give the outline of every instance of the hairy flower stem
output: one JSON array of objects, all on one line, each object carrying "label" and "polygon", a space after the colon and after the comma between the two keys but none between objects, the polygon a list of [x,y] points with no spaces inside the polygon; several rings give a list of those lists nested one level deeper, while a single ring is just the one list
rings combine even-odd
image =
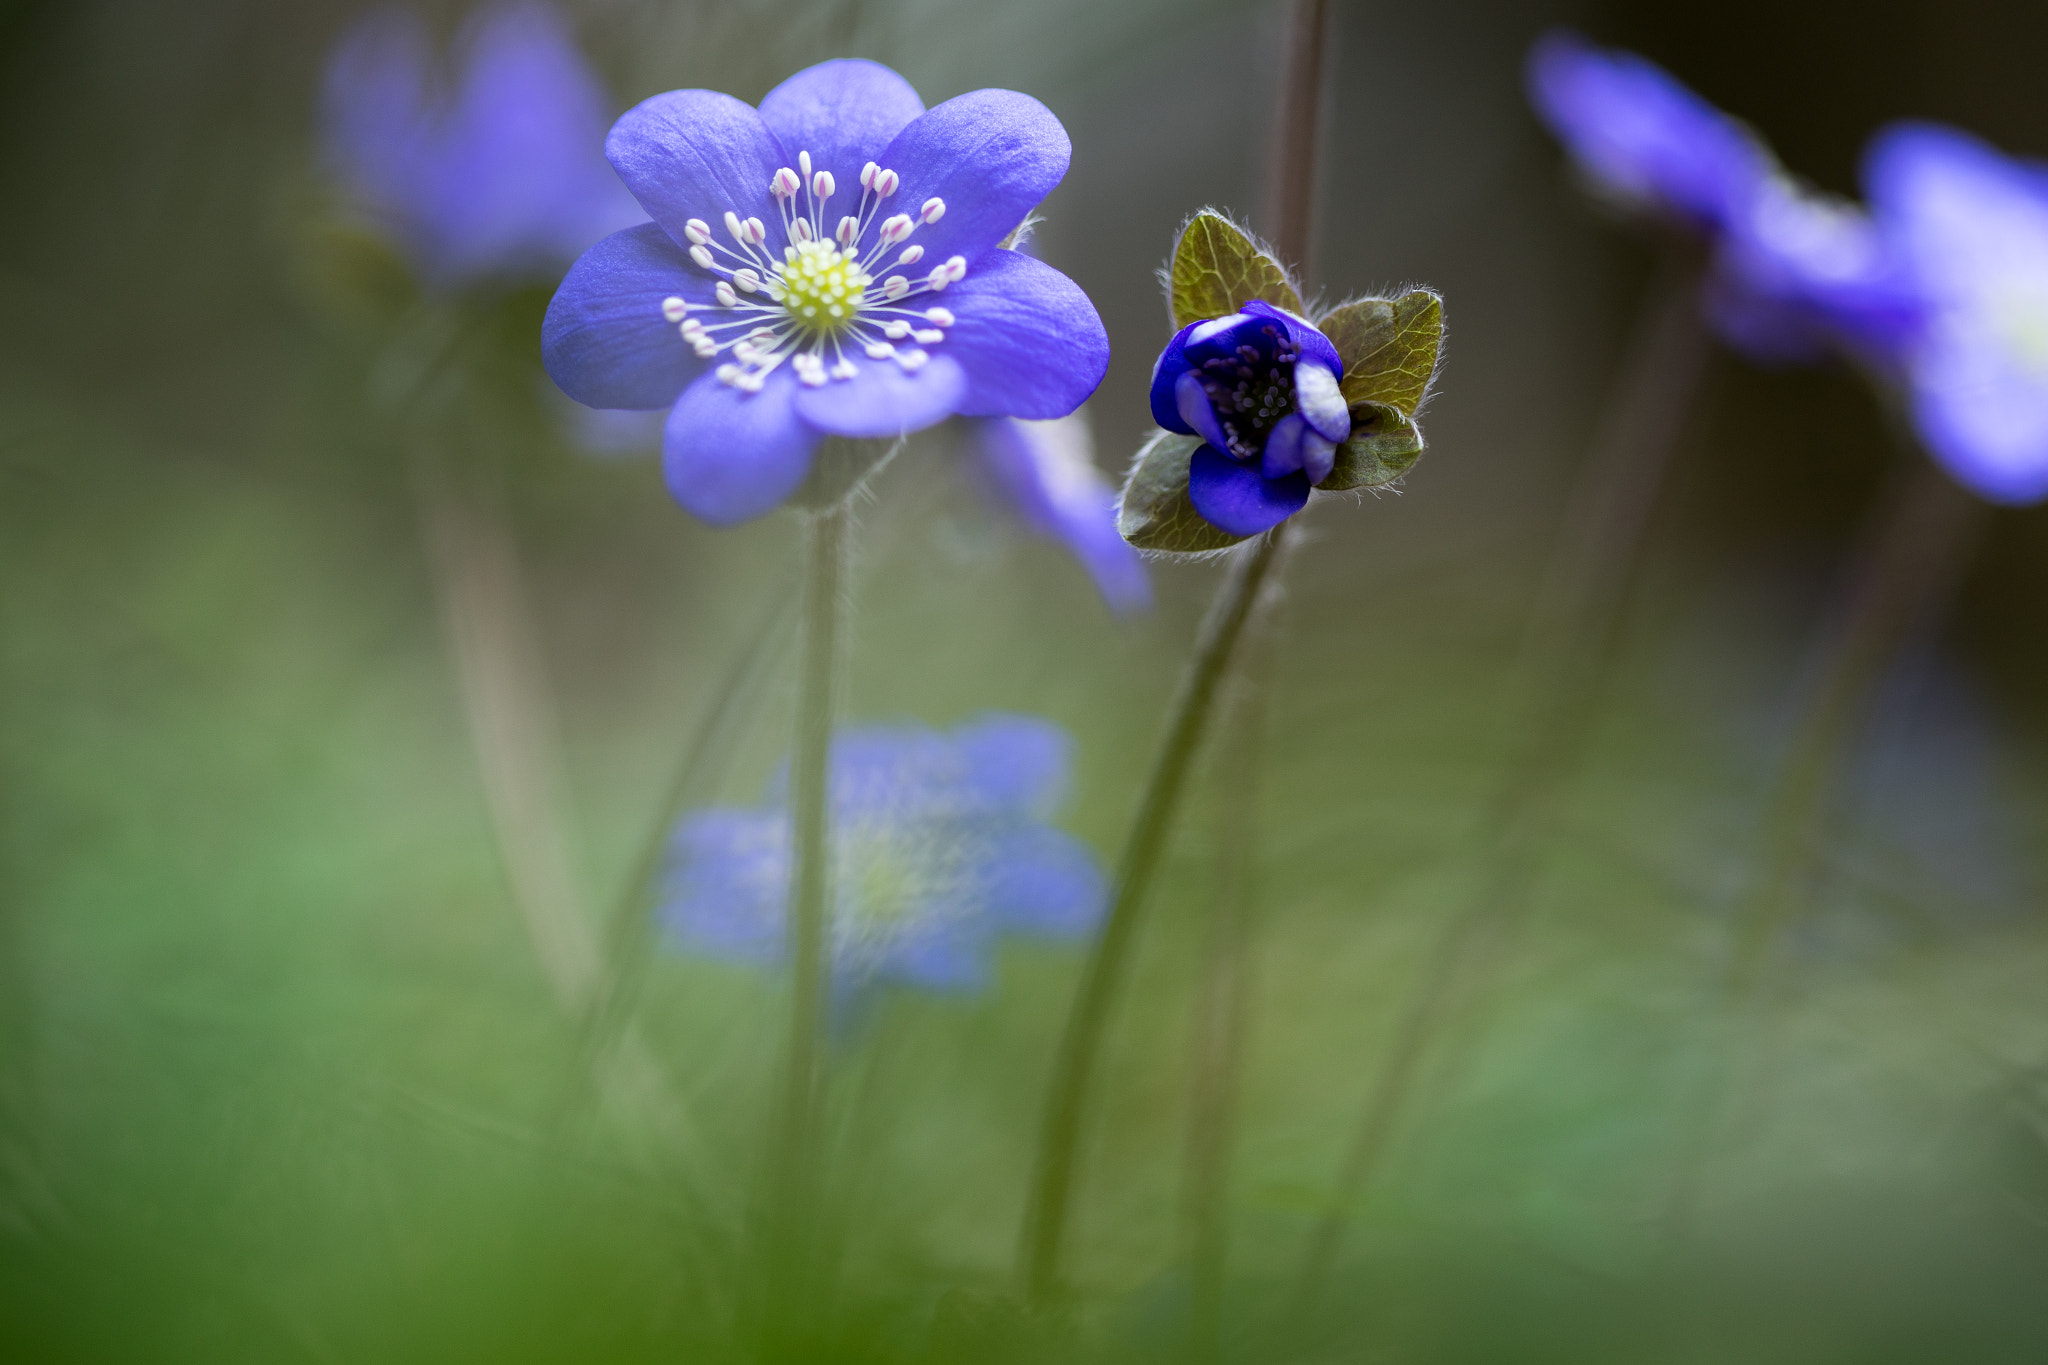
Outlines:
[{"label": "hairy flower stem", "polygon": [[1635,579],[1650,518],[1712,350],[1699,316],[1697,263],[1673,257],[1653,285],[1625,352],[1629,358],[1601,420],[1540,585],[1516,672],[1530,698],[1528,736],[1478,830],[1485,861],[1475,897],[1445,926],[1407,998],[1363,1103],[1324,1213],[1309,1237],[1294,1297],[1297,1316],[1313,1308],[1339,1248],[1349,1212],[1375,1174],[1436,1039],[1478,982],[1528,900],[1534,878],[1533,836],[1541,812],[1572,770],[1595,717],[1629,585]]},{"label": "hairy flower stem", "polygon": [[780,1354],[786,1333],[807,1306],[815,1245],[821,1042],[829,995],[828,928],[830,869],[829,759],[834,721],[849,518],[847,500],[805,514],[798,699],[790,783],[793,839],[790,914],[790,1019],[773,1151],[774,1168],[769,1195],[769,1354]]},{"label": "hairy flower stem", "polygon": [[1279,610],[1278,593],[1269,589],[1255,608],[1240,652],[1242,659],[1220,715],[1215,784],[1224,795],[1217,804],[1215,890],[1190,1033],[1190,1092],[1185,1140],[1184,1202],[1190,1290],[1189,1359],[1197,1363],[1221,1357],[1222,1307],[1229,1238],[1229,1187],[1251,987],[1251,937],[1257,906],[1258,812],[1268,718],[1269,673]]},{"label": "hairy flower stem", "polygon": [[1740,1091],[1742,1022],[1761,1003],[1776,942],[1801,909],[1816,845],[1825,825],[1835,780],[1876,692],[1906,644],[1938,620],[1962,575],[1989,508],[1957,487],[1930,461],[1915,458],[1874,518],[1849,586],[1841,598],[1808,673],[1809,685],[1782,766],[1763,809],[1763,834],[1755,879],[1736,913],[1731,948],[1719,984],[1719,1000],[1734,1046],[1710,1067],[1699,1089],[1667,1211],[1666,1235],[1675,1240],[1685,1235],[1692,1204],[1732,1091]]},{"label": "hairy flower stem", "polygon": [[1172,704],[1165,735],[1143,787],[1138,810],[1118,864],[1108,916],[1094,944],[1070,1012],[1049,1089],[1021,1241],[1022,1278],[1029,1301],[1042,1307],[1056,1298],[1060,1285],[1060,1262],[1076,1176],[1079,1139],[1088,1093],[1109,1020],[1125,975],[1146,897],[1172,828],[1189,772],[1203,739],[1221,681],[1229,667],[1251,611],[1288,535],[1286,522],[1241,547],[1204,623]]}]

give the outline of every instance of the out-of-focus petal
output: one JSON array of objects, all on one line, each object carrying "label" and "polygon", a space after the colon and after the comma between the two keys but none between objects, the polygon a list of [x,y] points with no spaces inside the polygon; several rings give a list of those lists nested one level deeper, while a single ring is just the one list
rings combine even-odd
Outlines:
[{"label": "out-of-focus petal", "polygon": [[916,372],[907,372],[894,360],[855,359],[858,370],[852,379],[832,380],[818,387],[796,386],[795,407],[805,421],[823,432],[847,437],[891,438],[928,427],[956,412],[967,387],[959,364],[949,355],[938,351]]},{"label": "out-of-focus petal", "polygon": [[768,94],[759,105],[759,115],[779,141],[792,169],[801,151],[810,151],[815,169],[831,170],[848,206],[860,202],[859,170],[869,161],[879,161],[897,133],[926,111],[920,98],[906,80],[885,66],[863,59],[837,59],[815,65],[788,78]]},{"label": "out-of-focus petal", "polygon": [[617,120],[605,142],[605,154],[639,204],[680,244],[688,245],[684,225],[694,217],[708,223],[722,247],[734,246],[721,223],[728,209],[743,219],[758,215],[769,221],[773,246],[781,240],[769,187],[782,163],[781,147],[755,109],[739,100],[712,90],[669,91],[644,101]]},{"label": "out-of-focus petal", "polygon": [[1120,614],[1146,609],[1151,601],[1149,579],[1141,557],[1122,537],[1116,526],[1116,491],[1094,463],[1086,420],[1076,414],[1046,422],[1025,422],[1009,418],[986,419],[977,424],[977,445],[992,482],[1025,522],[1039,533],[1062,540],[1089,573],[1109,607]]},{"label": "out-of-focus petal", "polygon": [[683,947],[706,956],[757,963],[775,962],[782,955],[784,910],[787,898],[789,830],[787,817],[781,811],[718,809],[692,814],[680,824],[671,840],[660,917],[665,928]]},{"label": "out-of-focus petal", "polygon": [[579,257],[550,302],[542,327],[542,357],[548,374],[569,397],[593,407],[651,409],[668,407],[705,366],[663,311],[664,302],[673,296],[698,307],[712,302],[710,283],[658,226],[648,223],[612,235]]},{"label": "out-of-focus petal", "polygon": [[906,126],[884,152],[881,163],[901,176],[901,185],[888,208],[918,216],[927,200],[937,197],[945,203],[944,215],[935,223],[919,226],[910,241],[923,246],[928,260],[941,261],[958,254],[970,263],[1003,240],[1061,182],[1071,158],[1071,142],[1057,119],[1036,99],[1014,92],[989,88],[962,95],[936,106]]},{"label": "out-of-focus petal", "polygon": [[965,278],[937,297],[956,317],[939,350],[959,362],[968,383],[958,411],[971,416],[1059,417],[1073,411],[1098,387],[1108,368],[1109,342],[1099,315],[1083,291],[1063,273],[1020,252],[988,252],[975,261]]},{"label": "out-of-focus petal", "polygon": [[1000,714],[986,715],[955,730],[952,738],[966,761],[965,780],[968,789],[985,808],[1043,820],[1051,817],[1065,798],[1073,746],[1072,739],[1062,728],[1037,716]]},{"label": "out-of-focus petal", "polygon": [[1278,479],[1265,480],[1255,466],[1237,463],[1206,445],[1196,450],[1190,464],[1189,498],[1196,511],[1211,524],[1234,535],[1250,536],[1271,528],[1296,513],[1306,504],[1311,486],[1300,471]]},{"label": "out-of-focus petal", "polygon": [[1747,130],[1657,66],[1634,54],[1598,49],[1574,33],[1558,31],[1545,35],[1531,48],[1525,73],[1532,106],[1599,188],[1639,209],[1668,213],[1703,228],[1719,228],[1747,195],[1757,179],[1770,172],[1770,158]]},{"label": "out-of-focus petal", "polygon": [[1107,904],[1107,882],[1091,850],[1072,836],[1048,826],[1036,825],[1004,831],[989,854],[987,895],[990,915],[1012,930],[1059,939],[1080,939],[1094,930]]},{"label": "out-of-focus petal", "polygon": [[757,393],[746,393],[706,374],[687,387],[671,412],[664,434],[664,472],[671,494],[688,512],[713,525],[730,526],[771,512],[796,491],[808,474],[819,435],[796,415],[794,403],[795,380],[779,372]]}]

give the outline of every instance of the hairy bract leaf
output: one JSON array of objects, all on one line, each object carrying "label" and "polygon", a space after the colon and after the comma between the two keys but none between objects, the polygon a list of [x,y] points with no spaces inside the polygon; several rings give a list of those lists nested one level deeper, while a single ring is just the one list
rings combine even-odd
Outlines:
[{"label": "hairy bract leaf", "polygon": [[1341,387],[1347,402],[1384,404],[1412,417],[1425,395],[1439,359],[1442,336],[1442,306],[1440,297],[1430,290],[1414,290],[1393,299],[1372,298],[1348,303],[1322,318],[1317,325],[1335,346],[1346,367]]},{"label": "hairy bract leaf", "polygon": [[1140,449],[1125,483],[1119,503],[1118,527],[1125,540],[1143,550],[1194,554],[1223,549],[1246,538],[1220,530],[1202,518],[1187,496],[1191,455],[1204,444],[1199,436],[1186,436],[1160,430]]},{"label": "hairy bract leaf", "polygon": [[1304,306],[1281,264],[1218,214],[1206,212],[1196,215],[1183,232],[1176,247],[1170,271],[1170,300],[1175,328],[1234,313],[1246,303],[1258,298],[1286,311],[1301,315]]}]

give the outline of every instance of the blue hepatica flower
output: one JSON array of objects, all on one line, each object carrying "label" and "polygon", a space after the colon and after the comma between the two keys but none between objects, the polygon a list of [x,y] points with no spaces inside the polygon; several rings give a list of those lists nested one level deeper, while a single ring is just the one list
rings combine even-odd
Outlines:
[{"label": "blue hepatica flower", "polygon": [[1865,186],[1885,235],[1902,254],[1928,310],[1926,321],[1904,356],[1905,381],[1921,441],[1967,488],[1996,503],[2028,503],[2048,497],[2048,165],[2012,159],[1967,134],[1931,125],[1905,124],[1886,130],[1874,141],[1865,165]]},{"label": "blue hepatica flower", "polygon": [[[1046,823],[1063,798],[1071,743],[1060,728],[1033,717],[991,715],[946,735],[910,725],[855,728],[836,736],[830,761],[833,841],[831,955],[835,991],[843,1005],[867,985],[889,980],[947,992],[977,989],[986,982],[989,952],[999,937],[1012,933],[1071,939],[1087,935],[1101,913],[1106,885],[1094,859],[1082,843]],[[768,964],[783,958],[792,834],[781,777],[761,807],[702,811],[683,820],[672,838],[659,917],[675,943],[687,951],[728,960]]]},{"label": "blue hepatica flower", "polygon": [[1781,169],[1763,142],[1745,125],[1708,103],[1659,67],[1634,54],[1600,49],[1569,33],[1553,33],[1538,41],[1530,53],[1527,74],[1531,103],[1600,195],[1701,241],[1713,254],[1702,300],[1708,320],[1728,344],[1762,363],[1814,361],[1835,350],[1883,364],[1918,325],[1919,302],[1901,260],[1861,208],[1805,186]]},{"label": "blue hepatica flower", "polygon": [[655,222],[610,236],[579,259],[553,300],[542,333],[546,368],[568,395],[593,407],[670,409],[664,440],[665,475],[678,502],[710,523],[733,524],[769,512],[802,485],[821,437],[891,438],[955,415],[1049,419],[1071,412],[1100,383],[1109,359],[1106,333],[1088,298],[1063,274],[1002,244],[1064,176],[1072,150],[1063,127],[1036,99],[999,89],[970,92],[929,110],[901,76],[872,62],[840,59],[800,72],[769,93],[757,110],[718,92],[685,89],[654,97],[621,117],[604,145],[613,166]]},{"label": "blue hepatica flower", "polygon": [[645,217],[597,152],[609,101],[552,9],[519,4],[478,14],[457,43],[456,79],[447,91],[436,91],[432,45],[423,20],[407,10],[382,10],[361,21],[339,44],[326,70],[321,113],[326,156],[362,207],[393,237],[430,287],[454,289],[488,277],[530,275],[555,268],[604,235]]},{"label": "blue hepatica flower", "polygon": [[1076,414],[1042,422],[997,417],[976,423],[975,438],[984,471],[1009,507],[1035,532],[1063,542],[1092,577],[1105,602],[1118,613],[1139,612],[1151,604],[1149,578],[1141,558],[1116,529],[1116,491],[1094,463],[1090,433],[1085,418]]},{"label": "blue hepatica flower", "polygon": [[1311,488],[1331,475],[1337,446],[1351,434],[1351,416],[1339,386],[1344,364],[1329,339],[1305,320],[1255,299],[1234,314],[1189,324],[1176,333],[1155,364],[1149,397],[1155,420],[1168,431],[1204,438],[1189,464],[1188,498],[1201,517],[1232,535],[1250,536],[1276,525],[1305,506]]}]

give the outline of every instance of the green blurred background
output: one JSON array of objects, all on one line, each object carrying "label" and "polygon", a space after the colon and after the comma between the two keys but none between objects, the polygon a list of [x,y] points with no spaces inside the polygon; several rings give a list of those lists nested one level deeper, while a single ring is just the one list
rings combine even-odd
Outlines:
[{"label": "green blurred background", "polygon": [[[1329,297],[1416,281],[1444,291],[1451,335],[1423,459],[1399,494],[1319,507],[1290,572],[1262,807],[1254,1017],[1232,1201],[1233,1358],[1264,1361],[2023,1362],[2048,1355],[2048,955],[2039,842],[2048,808],[2048,513],[1999,512],[1950,609],[1901,652],[1841,770],[1739,1113],[1695,1160],[1687,1099],[1719,1046],[1714,980],[1815,639],[1894,454],[1851,376],[1716,363],[1656,515],[1582,765],[1543,811],[1534,898],[1359,1200],[1319,1320],[1290,1316],[1285,1293],[1406,989],[1483,874],[1484,813],[1520,740],[1509,663],[1653,256],[1586,206],[1521,99],[1526,44],[1559,21],[1643,51],[1769,135],[1792,168],[1846,193],[1867,132],[1906,114],[1955,120],[2017,153],[2048,154],[2043,11],[2015,3],[1454,4],[1338,4],[1315,273]],[[18,0],[0,6],[0,1315],[6,1361],[643,1361],[722,1359],[740,1338],[742,1216],[778,1041],[776,983],[746,970],[655,955],[634,1017],[681,1119],[638,1128],[574,1084],[575,1039],[508,895],[442,629],[404,445],[373,401],[373,347],[324,274],[312,91],[349,5],[225,0]],[[1153,274],[1190,209],[1259,210],[1282,29],[1267,4],[587,1],[572,11],[620,106],[679,85],[758,96],[799,66],[847,53],[893,64],[931,101],[989,84],[1031,91],[1061,116],[1077,149],[1038,246],[1095,297],[1115,355],[1089,416],[1110,471],[1145,432],[1144,379],[1168,328]],[[784,576],[797,537],[788,517],[712,532],[672,507],[651,456],[577,451],[532,361],[539,295],[503,305],[500,436],[488,443],[554,691],[576,882],[593,908],[616,901],[671,771]],[[979,495],[945,430],[912,443],[863,512],[848,717],[948,724],[988,708],[1050,715],[1079,741],[1068,826],[1110,859],[1216,567],[1158,565],[1156,611],[1120,624],[1058,548],[1022,535]],[[820,1359],[936,1360],[942,1295],[1005,1292],[1040,1094],[1079,954],[1018,946],[980,997],[891,996],[835,1053],[843,1282]],[[1183,824],[1106,1070],[1075,1245],[1083,1328],[1048,1358],[1178,1359],[1189,990],[1209,908],[1219,796],[1206,787]],[[785,747],[787,669],[764,679],[708,795],[751,802]],[[1665,1217],[1677,1180],[1696,1183],[1684,1236]]]}]

